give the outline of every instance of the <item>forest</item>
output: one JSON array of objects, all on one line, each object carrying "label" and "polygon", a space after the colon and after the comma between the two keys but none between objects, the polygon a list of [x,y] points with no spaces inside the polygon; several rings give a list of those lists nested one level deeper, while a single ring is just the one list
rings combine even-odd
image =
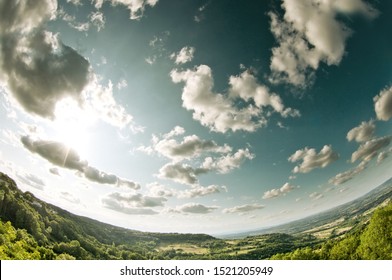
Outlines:
[{"label": "forest", "polygon": [[343,234],[321,238],[309,233],[292,234],[282,233],[272,233],[233,239],[220,239],[204,234],[153,233],[130,230],[106,224],[73,214],[37,199],[34,195],[28,192],[22,193],[11,178],[0,172],[0,260],[15,259],[39,259],[48,260],[75,259],[79,260],[96,259],[107,260],[136,259],[140,260],[147,259],[261,259],[286,260],[303,259],[307,260],[320,259],[344,259],[348,260],[371,259],[392,259],[392,202],[387,203],[373,212],[370,218],[361,223],[357,223]]}]

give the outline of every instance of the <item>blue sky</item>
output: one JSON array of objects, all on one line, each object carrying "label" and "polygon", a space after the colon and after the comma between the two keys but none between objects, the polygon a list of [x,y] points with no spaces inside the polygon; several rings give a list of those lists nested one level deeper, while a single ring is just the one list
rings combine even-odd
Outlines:
[{"label": "blue sky", "polygon": [[7,16],[0,20],[0,115],[0,169],[16,179],[21,189],[72,212],[131,229],[168,232],[201,232],[215,234],[257,229],[290,221],[322,211],[359,197],[390,178],[392,128],[392,39],[390,33],[392,5],[388,2],[356,0],[260,1],[100,0],[37,1],[1,2],[0,11]]}]

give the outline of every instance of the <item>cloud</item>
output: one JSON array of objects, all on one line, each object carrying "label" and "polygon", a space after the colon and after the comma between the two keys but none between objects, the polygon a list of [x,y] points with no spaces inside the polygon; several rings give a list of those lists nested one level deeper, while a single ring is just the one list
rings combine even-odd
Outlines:
[{"label": "cloud", "polygon": [[74,204],[78,204],[80,203],[80,199],[75,197],[75,196],[67,192],[61,192],[60,198],[64,199],[65,200]]},{"label": "cloud", "polygon": [[97,9],[101,8],[104,1],[109,1],[114,5],[123,5],[127,7],[127,8],[130,12],[130,19],[135,20],[140,20],[144,13],[146,7],[148,6],[153,7],[157,4],[158,0],[93,0],[94,4]]},{"label": "cloud", "polygon": [[53,164],[61,167],[82,172],[88,165],[87,161],[81,160],[81,159],[77,152],[61,143],[53,141],[38,140],[34,140],[28,136],[22,136],[20,140],[24,147],[31,152],[39,155]]},{"label": "cloud", "polygon": [[152,182],[154,183],[151,183],[146,186],[148,190],[149,195],[157,197],[163,197],[167,198],[172,197],[177,195],[177,191],[173,189],[167,187],[156,182]]},{"label": "cloud", "polygon": [[364,142],[369,140],[373,137],[375,129],[375,126],[374,121],[370,120],[372,121],[366,122],[362,122],[359,126],[352,129],[347,133],[347,140],[349,141]]},{"label": "cloud", "polygon": [[201,197],[205,196],[222,192],[222,191],[227,192],[227,188],[224,186],[211,185],[206,187],[200,186],[194,186],[190,189],[183,191],[179,192],[178,197],[179,198],[192,198]]},{"label": "cloud", "polygon": [[176,213],[180,213],[201,214],[206,214],[210,213],[215,210],[219,208],[220,207],[214,206],[207,206],[197,203],[189,203],[173,208],[166,209],[167,212]]},{"label": "cloud", "polygon": [[387,121],[392,118],[392,87],[383,90],[378,94],[380,95],[376,95],[373,100],[374,100],[375,111],[378,119],[380,120]]},{"label": "cloud", "polygon": [[41,190],[43,190],[46,185],[44,181],[39,177],[33,174],[29,173],[21,173],[17,172],[16,175],[19,180],[23,183],[31,187]]},{"label": "cloud", "polygon": [[225,174],[229,172],[234,169],[239,168],[243,162],[247,159],[251,160],[256,156],[247,149],[239,149],[236,153],[232,154],[227,154],[218,158],[206,157],[201,167],[203,171],[204,170],[212,171],[216,171],[220,173]]},{"label": "cloud", "polygon": [[60,175],[58,168],[50,168],[49,171],[51,173],[55,175],[61,176]]},{"label": "cloud", "polygon": [[177,142],[174,137],[181,135],[185,133],[185,129],[177,125],[174,129],[160,138],[154,135],[152,141],[152,146],[147,147],[143,146],[138,148],[138,150],[143,151],[150,154],[155,151],[164,156],[176,162],[184,160],[188,160],[200,156],[204,153],[210,152],[219,153],[225,153],[231,151],[231,147],[227,145],[221,146],[217,145],[215,141],[209,140],[204,140],[195,135],[185,136],[181,142]]},{"label": "cloud", "polygon": [[310,198],[314,200],[318,200],[324,197],[324,195],[317,192],[313,192],[313,193],[309,195]]},{"label": "cloud", "polygon": [[286,82],[301,87],[307,87],[314,77],[314,73],[318,68],[321,62],[329,65],[339,65],[344,54],[346,41],[353,32],[339,19],[342,15],[359,14],[369,19],[375,18],[378,14],[376,10],[368,4],[361,0],[336,1],[336,0],[315,1],[301,0],[283,0],[281,7],[285,10],[283,18],[273,12],[268,13],[271,19],[271,31],[278,43],[278,46],[272,49],[272,55],[270,67],[272,72],[271,80],[274,82]]},{"label": "cloud", "polygon": [[106,208],[119,212],[131,215],[153,215],[159,213],[149,207],[153,207],[164,206],[165,198],[159,198],[144,196],[140,194],[134,194],[122,193],[114,192],[107,195],[101,199],[102,205]]},{"label": "cloud", "polygon": [[351,157],[351,161],[352,163],[358,160],[367,161],[365,162],[369,161],[374,158],[381,149],[385,148],[391,143],[392,137],[392,136],[386,136],[384,137],[383,137],[372,139],[361,144],[359,148],[353,153]]},{"label": "cloud", "polygon": [[0,34],[5,35],[3,34],[17,32],[27,33],[36,28],[48,20],[55,18],[57,7],[57,0],[43,0],[37,2],[33,4],[20,1],[1,1],[0,6],[1,15],[0,22]]},{"label": "cloud", "polygon": [[357,175],[361,173],[366,168],[367,164],[367,162],[366,161],[362,161],[354,168],[344,172],[338,174],[334,177],[329,180],[328,182],[336,186],[340,185],[352,179]]},{"label": "cloud", "polygon": [[194,168],[186,164],[176,163],[169,163],[165,165],[159,170],[159,172],[158,177],[161,178],[170,179],[178,183],[192,185],[197,183],[198,182],[197,175],[203,174],[207,172],[208,171],[202,168]]},{"label": "cloud", "polygon": [[187,47],[183,47],[178,53],[172,53],[170,56],[170,58],[174,60],[177,65],[180,64],[184,64],[188,62],[192,61],[192,60],[194,56],[195,48],[193,47],[185,46]]},{"label": "cloud", "polygon": [[236,206],[232,208],[227,208],[223,209],[222,213],[245,213],[261,209],[262,209],[266,206],[259,204],[244,204],[246,205]]},{"label": "cloud", "polygon": [[91,23],[96,27],[98,32],[102,29],[104,28],[105,24],[105,18],[102,12],[97,11],[95,12],[90,13],[89,18]]},{"label": "cloud", "polygon": [[140,189],[140,184],[117,177],[116,175],[108,174],[95,168],[90,166],[86,160],[82,160],[76,151],[59,142],[43,140],[35,140],[28,136],[22,136],[20,140],[24,147],[33,153],[37,154],[48,161],[57,166],[77,171],[90,181],[102,184],[108,184],[115,185],[119,187],[125,187],[133,189]]},{"label": "cloud", "polygon": [[[52,120],[56,118],[62,102],[71,100],[85,111],[94,112],[96,117],[112,125],[122,128],[131,123],[132,118],[121,105],[117,104],[113,96],[111,81],[106,88],[99,84],[100,77],[93,73],[90,63],[74,49],[66,45],[60,40],[58,35],[44,29],[47,21],[56,18],[57,1],[43,0],[31,5],[24,1],[13,1],[0,4],[0,14],[4,15],[0,20],[0,81],[9,95],[28,113]],[[60,10],[59,15],[69,22],[74,22],[74,19]],[[98,22],[102,18],[99,12],[91,14],[91,20]]]},{"label": "cloud", "polygon": [[272,189],[265,192],[263,196],[263,199],[268,199],[278,197],[284,195],[289,192],[293,190],[295,187],[292,185],[286,182],[283,186],[277,189]]},{"label": "cloud", "polygon": [[380,152],[377,158],[377,164],[381,164],[387,157],[389,157],[392,152],[392,148],[391,147],[388,151],[384,151]]},{"label": "cloud", "polygon": [[10,93],[27,112],[46,118],[55,119],[55,108],[58,101],[67,98],[72,98],[80,104],[83,103],[82,91],[90,80],[90,66],[87,60],[70,47],[63,44],[54,33],[42,31],[33,32],[22,37],[17,34],[4,34],[1,39],[1,69],[3,73],[0,77],[6,85]]},{"label": "cloud", "polygon": [[[268,106],[273,110],[285,117],[292,116],[299,116],[299,111],[288,108],[284,108],[280,98],[275,94],[270,94],[266,92],[266,87],[259,85],[256,81],[252,74],[245,72],[238,77],[229,77],[230,87],[228,91],[230,96],[225,94],[215,93],[212,90],[214,84],[211,69],[206,65],[200,65],[194,69],[183,71],[173,70],[170,75],[174,83],[185,82],[182,94],[183,107],[190,111],[193,111],[193,118],[213,131],[224,133],[229,130],[235,131],[242,130],[252,132],[261,127],[267,124],[266,117],[262,110],[264,106]],[[241,101],[247,105],[238,108],[235,102]],[[257,102],[256,107],[253,103]]]},{"label": "cloud", "polygon": [[316,168],[324,168],[339,158],[339,155],[333,151],[331,145],[325,145],[318,154],[314,148],[310,149],[307,147],[301,150],[297,150],[294,154],[289,157],[288,160],[293,163],[299,161],[303,162],[299,165],[295,166],[292,173],[307,173],[311,171]]}]

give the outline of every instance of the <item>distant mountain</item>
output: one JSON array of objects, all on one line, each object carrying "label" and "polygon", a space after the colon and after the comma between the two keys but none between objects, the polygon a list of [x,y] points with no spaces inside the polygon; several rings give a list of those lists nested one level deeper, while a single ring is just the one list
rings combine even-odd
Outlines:
[{"label": "distant mountain", "polygon": [[301,234],[304,233],[312,234],[317,237],[328,238],[340,235],[348,231],[356,225],[366,223],[370,218],[372,212],[379,207],[385,205],[390,201],[392,201],[392,178],[391,178],[373,190],[361,197],[355,200],[329,210],[305,218],[281,225],[268,228],[263,228],[258,230],[243,232],[222,236],[225,238],[241,238],[247,236],[251,236],[272,233]]}]

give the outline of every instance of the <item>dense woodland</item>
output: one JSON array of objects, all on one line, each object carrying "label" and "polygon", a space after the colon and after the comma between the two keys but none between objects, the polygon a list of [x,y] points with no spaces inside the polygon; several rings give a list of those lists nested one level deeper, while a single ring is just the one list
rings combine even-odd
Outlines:
[{"label": "dense woodland", "polygon": [[282,233],[274,233],[248,237],[240,239],[218,239],[208,235],[200,234],[148,233],[120,228],[75,215],[35,198],[33,194],[20,191],[13,180],[6,175],[0,172],[0,259],[108,259],[251,259],[392,259],[392,203],[375,211],[368,223],[358,225],[342,236],[326,239],[321,239],[309,234],[302,234],[294,235]]}]

